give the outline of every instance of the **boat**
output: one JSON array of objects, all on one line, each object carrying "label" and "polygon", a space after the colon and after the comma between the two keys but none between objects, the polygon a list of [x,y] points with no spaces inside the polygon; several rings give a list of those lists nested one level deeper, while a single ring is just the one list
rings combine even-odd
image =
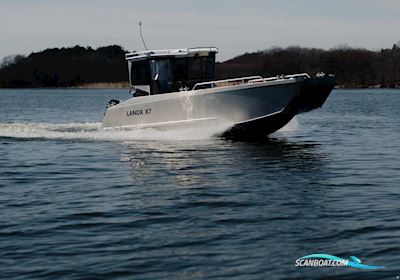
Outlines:
[{"label": "boat", "polygon": [[244,138],[263,137],[278,130],[287,124],[295,115],[313,110],[322,106],[335,86],[335,75],[327,75],[320,73],[313,77],[306,73],[270,77],[252,76],[218,80],[214,79],[215,60],[218,49],[214,47],[196,48],[160,50],[150,50],[128,53],[126,55],[132,97],[122,102],[118,100],[112,100],[108,103],[102,125],[102,129],[123,129],[146,128],[168,129],[173,127],[200,126],[227,124],[226,128],[219,134],[225,137]]}]

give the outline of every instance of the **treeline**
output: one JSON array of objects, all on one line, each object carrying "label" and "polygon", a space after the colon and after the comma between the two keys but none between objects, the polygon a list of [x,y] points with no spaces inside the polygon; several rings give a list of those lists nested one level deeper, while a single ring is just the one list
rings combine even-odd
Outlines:
[{"label": "treeline", "polygon": [[[345,47],[340,47],[328,50],[296,47],[282,48],[274,48],[254,53],[248,53],[216,65],[216,79],[255,75],[268,76],[306,72],[313,75],[320,72],[336,74],[338,86],[347,87],[400,87],[400,44],[398,43],[391,48],[375,51]],[[95,49],[90,47],[54,48],[31,54],[27,57],[19,56],[6,57],[0,66],[0,87],[68,87],[94,83],[104,83],[127,82],[128,76],[125,55],[126,51],[120,46],[114,45]]]},{"label": "treeline", "polygon": [[219,79],[251,75],[260,75],[265,77],[283,74],[291,74],[305,72],[314,75],[320,72],[336,74],[337,84],[342,87],[400,87],[400,43],[394,45],[391,49],[383,49],[376,51],[346,47],[340,47],[333,49],[327,50],[311,48],[291,47],[287,48],[272,48],[268,50],[252,53],[247,53],[230,60],[223,63],[217,64],[217,75]]},{"label": "treeline", "polygon": [[4,58],[0,70],[0,87],[69,87],[82,85],[90,83],[109,82],[123,82],[127,80],[127,68],[125,60],[125,50],[119,46],[115,45],[93,49],[90,47],[85,47],[77,46],[69,48],[60,48],[47,49],[41,52],[33,53],[26,57],[18,55]]}]

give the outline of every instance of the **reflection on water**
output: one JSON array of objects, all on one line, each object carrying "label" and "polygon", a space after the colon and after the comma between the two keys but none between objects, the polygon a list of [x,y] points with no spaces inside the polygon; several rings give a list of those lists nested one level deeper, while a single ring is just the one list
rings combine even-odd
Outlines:
[{"label": "reflection on water", "polygon": [[261,141],[253,142],[238,142],[221,139],[211,139],[204,141],[186,141],[160,142],[156,141],[138,142],[125,142],[121,157],[121,161],[129,163],[132,169],[132,177],[135,181],[145,183],[161,177],[174,178],[178,186],[186,187],[208,185],[211,177],[219,174],[224,177],[227,172],[232,176],[240,176],[241,173],[258,171],[266,174],[279,170],[310,172],[321,169],[324,162],[324,156],[318,149],[319,144],[311,142],[294,143],[284,139],[274,138],[267,138]]},{"label": "reflection on water", "polygon": [[[312,236],[329,236],[335,225],[328,220],[319,221],[317,226],[315,221],[319,216],[318,212],[323,206],[328,213],[332,205],[328,203],[330,199],[329,189],[322,187],[319,183],[329,179],[329,175],[326,171],[326,165],[329,160],[318,142],[293,142],[283,137],[274,137],[255,142],[238,142],[221,139],[211,139],[206,141],[158,142],[124,142],[121,160],[131,166],[132,189],[143,194],[138,204],[149,209],[157,209],[162,212],[169,208],[168,218],[172,216],[178,219],[188,219],[177,227],[196,227],[190,230],[192,239],[197,240],[203,246],[212,246],[208,239],[216,238],[221,246],[213,245],[216,250],[208,249],[198,252],[202,257],[206,254],[214,254],[222,248],[228,252],[240,248],[244,250],[243,254],[232,259],[233,263],[239,260],[243,264],[261,267],[265,259],[256,252],[268,252],[270,264],[277,271],[285,271],[295,257],[299,257],[304,253],[303,242]],[[226,244],[230,242],[230,236],[235,236],[243,241],[227,250]],[[176,232],[176,237],[184,239],[188,232],[182,228],[182,232]],[[292,234],[298,235],[294,241],[287,237]],[[247,233],[249,227],[255,232]],[[273,246],[276,241],[282,246]],[[286,259],[282,268],[282,257]],[[240,244],[247,244],[244,248]]]}]

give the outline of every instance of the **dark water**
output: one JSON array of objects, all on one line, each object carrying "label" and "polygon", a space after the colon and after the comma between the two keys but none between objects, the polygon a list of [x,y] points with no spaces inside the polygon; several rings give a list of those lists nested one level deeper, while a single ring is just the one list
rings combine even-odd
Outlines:
[{"label": "dark water", "polygon": [[[110,98],[127,98],[127,91],[105,90],[0,90],[0,274],[2,279],[205,279],[213,278],[246,279],[394,279],[400,275],[400,90],[336,90],[322,109],[300,116],[283,131],[273,134],[267,141],[255,143],[235,142],[208,137],[206,131],[198,133],[180,131],[171,133],[148,130],[131,133],[102,132],[99,128],[105,104]],[[295,260],[310,253],[324,253],[346,258],[353,255],[370,265],[383,265],[384,269],[369,271],[346,267],[295,267]]]}]

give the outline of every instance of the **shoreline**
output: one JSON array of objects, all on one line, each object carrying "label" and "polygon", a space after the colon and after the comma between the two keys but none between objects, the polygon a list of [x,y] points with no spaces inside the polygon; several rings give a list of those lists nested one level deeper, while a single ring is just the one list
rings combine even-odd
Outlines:
[{"label": "shoreline", "polygon": [[74,86],[44,87],[0,87],[0,91],[2,89],[125,89],[129,90],[130,86],[128,82],[100,82],[98,83],[91,83]]},{"label": "shoreline", "polygon": [[66,87],[64,88],[75,89],[73,88],[80,89],[129,89],[130,87],[129,83],[127,82],[99,82],[97,83],[89,83],[77,86],[71,87]]},{"label": "shoreline", "polygon": [[[84,84],[77,86],[55,87],[0,87],[0,91],[2,89],[125,89],[129,90],[131,87],[128,82],[101,82],[97,83],[92,83]],[[350,86],[338,85],[333,88],[337,90],[344,89],[400,89],[400,85],[397,85],[393,87],[383,87],[380,85],[370,86],[364,87],[366,86]]]}]

